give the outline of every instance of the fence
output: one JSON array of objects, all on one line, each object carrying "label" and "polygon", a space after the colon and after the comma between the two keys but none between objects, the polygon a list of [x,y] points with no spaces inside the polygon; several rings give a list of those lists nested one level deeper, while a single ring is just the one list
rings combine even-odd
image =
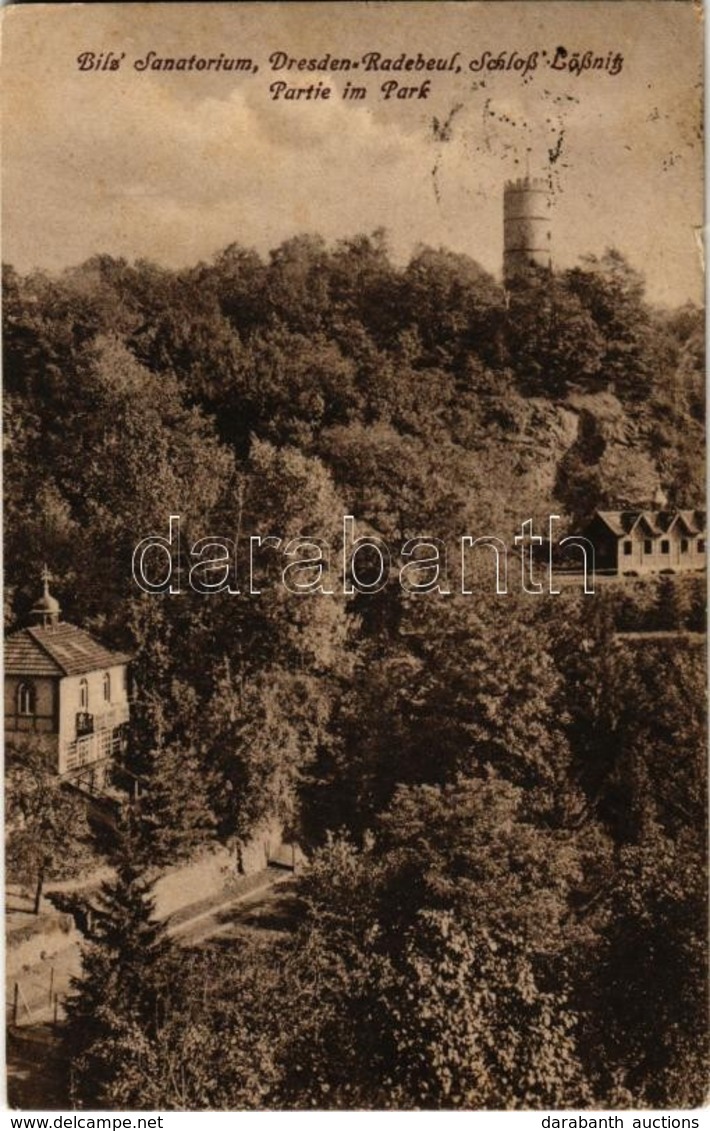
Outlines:
[{"label": "fence", "polygon": [[65,1015],[64,1006],[67,995],[65,991],[59,988],[59,981],[55,967],[51,965],[45,978],[40,977],[39,973],[19,979],[11,979],[7,984],[6,1011],[7,1023],[15,1029],[22,1027],[50,1023],[56,1025]]}]

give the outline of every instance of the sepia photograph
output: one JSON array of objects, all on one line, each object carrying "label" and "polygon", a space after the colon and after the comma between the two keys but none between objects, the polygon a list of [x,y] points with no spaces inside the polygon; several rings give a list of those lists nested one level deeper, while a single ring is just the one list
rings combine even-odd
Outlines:
[{"label": "sepia photograph", "polygon": [[[693,0],[330,0],[246,2],[16,3],[2,8],[2,281],[6,1107],[29,1112],[538,1112],[540,1127],[618,1127],[613,1112],[676,1112],[635,1126],[696,1128],[708,1094],[707,749],[703,11]],[[555,1120],[558,1111],[587,1113],[587,1123]]]}]

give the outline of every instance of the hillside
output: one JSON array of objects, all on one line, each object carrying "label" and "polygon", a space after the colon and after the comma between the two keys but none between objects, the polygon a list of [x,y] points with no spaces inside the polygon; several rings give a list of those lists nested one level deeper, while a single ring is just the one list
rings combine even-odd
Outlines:
[{"label": "hillside", "polygon": [[[455,547],[464,533],[511,539],[525,519],[561,515],[560,529],[576,531],[597,507],[650,505],[661,490],[671,506],[698,506],[703,495],[704,390],[701,310],[658,311],[645,303],[642,280],[613,250],[564,273],[533,273],[506,289],[466,256],[422,247],[404,268],[394,266],[381,231],[328,246],[316,236],[296,237],[265,259],[235,243],[209,263],[181,272],[99,256],[57,278],[5,271],[5,551],[7,624],[18,625],[35,599],[39,568],[48,562],[65,617],[133,655],[130,738],[123,768],[142,786],[113,845],[116,881],[105,889],[103,926],[87,951],[65,1033],[76,1102],[90,1108],[412,1109],[694,1106],[706,1091],[705,932],[706,711],[704,658],[695,636],[704,626],[704,577],[611,582],[592,597],[573,585],[546,599],[517,591],[497,595],[488,572],[465,593],[447,592],[437,573],[429,592],[413,592],[400,581],[407,540],[419,538]],[[239,869],[266,829],[280,827],[309,863],[297,880],[298,927],[265,945],[209,946],[177,954],[152,917],[149,877],[218,844]],[[164,555],[146,556],[154,593],[133,578],[134,550],[147,535],[167,537],[169,515],[180,515],[179,592],[166,592]],[[343,568],[344,515],[371,544]],[[11,755],[21,809],[24,754]]]}]

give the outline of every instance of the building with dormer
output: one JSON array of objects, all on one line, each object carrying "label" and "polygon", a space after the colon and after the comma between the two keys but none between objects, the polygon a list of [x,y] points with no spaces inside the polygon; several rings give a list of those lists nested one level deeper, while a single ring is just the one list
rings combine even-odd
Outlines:
[{"label": "building with dormer", "polygon": [[84,629],[62,622],[59,603],[49,592],[49,573],[43,572],[43,594],[31,611],[32,624],[10,635],[5,643],[5,732],[7,741],[17,735],[34,736],[56,761],[57,773],[66,780],[91,792],[100,792],[109,782],[114,761],[124,748],[129,717],[128,678],[129,655],[106,648]]},{"label": "building with dormer", "polygon": [[649,510],[623,511],[598,510],[584,533],[595,547],[595,570],[600,573],[639,576],[662,573],[677,573],[704,570],[706,563],[706,515],[704,511],[694,509],[673,511]]}]

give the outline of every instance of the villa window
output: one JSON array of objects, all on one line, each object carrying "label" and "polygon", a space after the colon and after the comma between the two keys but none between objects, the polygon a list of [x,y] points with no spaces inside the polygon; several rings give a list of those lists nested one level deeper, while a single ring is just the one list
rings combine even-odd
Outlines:
[{"label": "villa window", "polygon": [[680,545],[680,552],[683,554],[687,553],[689,544],[687,538],[681,538]]},{"label": "villa window", "polygon": [[89,702],[88,683],[86,679],[82,679],[79,686],[79,706],[81,711],[87,711],[88,709]]},{"label": "villa window", "polygon": [[653,551],[653,545],[651,539],[644,539],[644,554],[650,555]]},{"label": "villa window", "polygon": [[17,696],[18,702],[18,714],[28,716],[35,714],[35,690],[32,684],[25,683],[21,683],[18,688]]},{"label": "villa window", "polygon": [[697,548],[699,553],[705,553],[705,539],[698,539]]},{"label": "villa window", "polygon": [[670,553],[670,544],[669,540],[663,539],[660,545],[661,553],[665,555]]},{"label": "villa window", "polygon": [[103,696],[105,702],[110,702],[111,698],[111,678],[108,672],[104,674],[103,681]]},{"label": "villa window", "polygon": [[623,553],[628,556],[632,554],[632,540],[625,540],[623,544]]}]

